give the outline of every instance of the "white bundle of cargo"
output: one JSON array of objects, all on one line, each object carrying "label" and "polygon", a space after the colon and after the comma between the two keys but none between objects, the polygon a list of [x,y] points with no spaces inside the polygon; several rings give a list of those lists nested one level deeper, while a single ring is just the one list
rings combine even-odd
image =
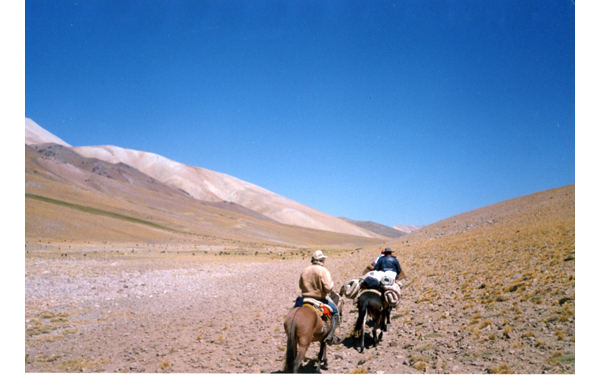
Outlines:
[{"label": "white bundle of cargo", "polygon": [[399,304],[401,297],[401,289],[399,285],[397,284],[392,284],[394,285],[384,286],[383,289],[385,290],[384,295],[385,300],[391,305],[395,307]]},{"label": "white bundle of cargo", "polygon": [[394,280],[395,281],[393,276],[384,274],[380,281],[380,286],[384,287],[386,286],[390,286],[394,284]]},{"label": "white bundle of cargo", "polygon": [[342,287],[340,291],[340,295],[346,297],[350,299],[354,299],[358,294],[360,289],[361,282],[362,281],[358,279],[354,279],[352,280],[351,280]]}]

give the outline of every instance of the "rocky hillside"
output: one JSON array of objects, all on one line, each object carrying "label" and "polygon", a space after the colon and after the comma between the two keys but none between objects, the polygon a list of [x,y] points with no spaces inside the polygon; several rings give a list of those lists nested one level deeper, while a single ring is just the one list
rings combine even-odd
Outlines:
[{"label": "rocky hillside", "polygon": [[407,233],[410,233],[419,229],[423,227],[424,226],[408,225],[394,225],[393,228],[400,231]]},{"label": "rocky hillside", "polygon": [[[233,203],[283,224],[371,238],[381,239],[384,237],[297,202],[291,200],[255,185],[228,175],[198,167],[183,164],[149,152],[126,149],[115,146],[87,146],[69,148],[84,157],[114,164],[127,165],[150,177],[154,180],[170,187],[181,191],[201,202],[220,203]],[[25,143],[30,146],[47,143],[54,143],[66,147],[70,147],[64,141],[44,129],[30,119],[25,120],[26,133]]]},{"label": "rocky hillside", "polygon": [[229,247],[243,245],[248,248],[282,246],[304,246],[308,244],[328,244],[351,243],[358,245],[382,242],[374,239],[281,224],[257,212],[230,202],[203,202],[191,197],[185,192],[163,183],[126,164],[120,163],[114,164],[97,159],[84,157],[61,145],[52,143],[25,145],[25,217],[26,243],[88,240],[100,243],[140,243],[147,244],[174,243]]},{"label": "rocky hillside", "polygon": [[[398,354],[411,371],[477,373],[487,372],[494,373],[574,373],[575,343],[575,186],[571,185],[510,200],[452,217],[433,224],[388,243],[394,251],[407,275],[403,289],[404,303],[392,318],[401,329],[388,337],[391,351]],[[377,247],[347,263],[349,271],[344,278],[359,274],[364,264],[378,254]],[[377,371],[374,359],[367,370]]]},{"label": "rocky hillside", "polygon": [[343,220],[355,225],[366,229],[371,232],[376,233],[385,237],[390,238],[398,238],[408,233],[396,229],[392,227],[387,226],[369,221],[359,221],[348,219],[349,218],[339,217]]}]

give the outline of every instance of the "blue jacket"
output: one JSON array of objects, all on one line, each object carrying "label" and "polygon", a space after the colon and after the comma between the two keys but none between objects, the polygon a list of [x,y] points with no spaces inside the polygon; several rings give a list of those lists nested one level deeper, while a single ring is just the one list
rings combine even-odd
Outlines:
[{"label": "blue jacket", "polygon": [[374,269],[376,271],[392,271],[399,275],[401,271],[401,267],[397,259],[392,255],[381,256],[377,262]]}]

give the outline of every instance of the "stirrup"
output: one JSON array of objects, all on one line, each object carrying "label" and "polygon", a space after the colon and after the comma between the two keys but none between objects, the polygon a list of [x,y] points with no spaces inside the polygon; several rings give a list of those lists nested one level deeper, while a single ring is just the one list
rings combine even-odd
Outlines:
[{"label": "stirrup", "polygon": [[340,325],[340,319],[341,321],[340,315],[333,315],[332,318],[332,324],[331,329],[327,336],[325,340],[324,340],[326,344],[330,345],[335,344],[339,344],[341,341],[341,339],[335,335],[335,331]]}]

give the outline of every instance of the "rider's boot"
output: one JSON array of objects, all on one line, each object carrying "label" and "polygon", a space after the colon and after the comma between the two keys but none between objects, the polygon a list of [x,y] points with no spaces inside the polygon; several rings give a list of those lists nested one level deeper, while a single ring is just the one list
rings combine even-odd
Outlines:
[{"label": "rider's boot", "polygon": [[332,317],[332,325],[327,338],[325,340],[326,343],[330,345],[339,343],[340,339],[339,337],[335,336],[335,331],[339,325],[339,322],[340,318],[339,314],[334,314]]}]

